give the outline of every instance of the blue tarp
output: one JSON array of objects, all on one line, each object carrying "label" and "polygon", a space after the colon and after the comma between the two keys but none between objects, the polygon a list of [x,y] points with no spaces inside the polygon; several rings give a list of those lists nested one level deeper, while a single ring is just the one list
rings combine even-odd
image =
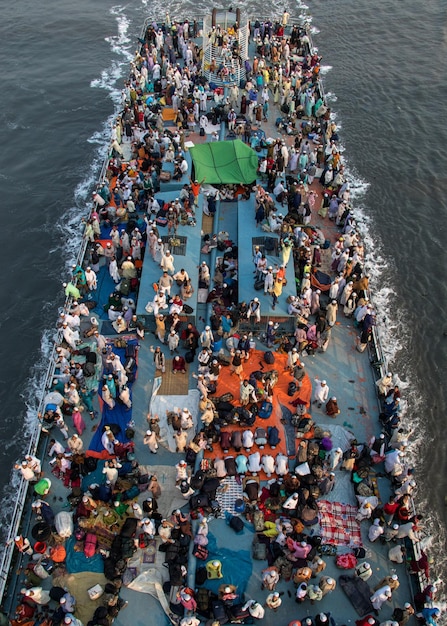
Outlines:
[{"label": "blue tarp", "polygon": [[[130,440],[124,435],[129,423],[132,419],[132,408],[129,409],[124,405],[117,401],[115,407],[111,410],[104,402],[101,420],[90,442],[89,449],[98,452],[102,452],[104,448],[101,442],[104,426],[113,424],[117,424],[120,428],[120,432],[116,435],[116,439],[122,443],[126,443]],[[125,361],[125,349],[115,347],[113,351],[120,359],[123,364]],[[128,345],[138,345],[138,340],[127,340]],[[102,390],[102,382],[100,381],[98,392],[101,397]],[[133,384],[129,382],[127,386],[131,389]]]},{"label": "blue tarp", "polygon": [[87,558],[84,554],[84,552],[78,552],[74,550],[76,540],[73,535],[65,542],[66,556],[66,569],[71,574],[83,572],[89,572],[104,573],[103,557],[99,554],[95,554],[93,557]]},{"label": "blue tarp", "polygon": [[203,586],[217,594],[219,587],[224,579],[226,584],[231,584],[236,586],[240,595],[244,593],[249,579],[252,573],[252,563],[250,551],[243,550],[233,551],[228,548],[218,547],[216,539],[212,533],[208,533],[208,543],[207,548],[209,553],[206,561],[210,561],[214,559],[219,560],[222,564],[223,579],[207,580]]}]

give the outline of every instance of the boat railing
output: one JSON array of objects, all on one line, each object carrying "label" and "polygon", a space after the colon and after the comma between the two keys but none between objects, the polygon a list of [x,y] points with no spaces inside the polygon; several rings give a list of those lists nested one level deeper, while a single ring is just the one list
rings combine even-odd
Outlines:
[{"label": "boat railing", "polygon": [[[0,604],[5,593],[9,573],[15,549],[14,538],[19,535],[23,520],[23,513],[28,494],[29,483],[21,477],[18,485],[15,489],[15,498],[14,507],[9,522],[9,529],[0,558]],[[36,414],[36,420],[32,427],[26,453],[32,455],[36,454],[39,445],[42,429],[41,421],[37,418],[37,414],[43,414],[45,407],[45,398],[52,385],[57,363],[57,354],[56,349],[62,340],[62,331],[58,329],[53,339],[54,344],[48,359],[48,366],[41,386],[42,394],[36,409],[32,409]],[[88,245],[88,241],[84,235],[75,261],[76,265],[82,265]],[[110,147],[109,145],[98,179],[100,181],[104,180],[110,157]],[[73,301],[72,296],[67,296],[61,309],[67,313]],[[95,210],[98,208],[95,202]]]},{"label": "boat railing", "polygon": [[[28,494],[29,482],[20,476],[19,484],[15,488],[15,496],[14,507],[9,522],[9,530],[5,540],[4,548],[1,554],[0,563],[0,602],[1,604],[5,591],[15,548],[14,539],[19,534],[23,521],[23,513]],[[44,410],[45,397],[47,392],[50,387],[56,365],[56,341],[49,359],[49,365],[42,385],[43,393],[36,411],[36,415]],[[39,443],[41,432],[41,422],[37,418],[32,428],[26,454],[32,455],[36,453]]]}]

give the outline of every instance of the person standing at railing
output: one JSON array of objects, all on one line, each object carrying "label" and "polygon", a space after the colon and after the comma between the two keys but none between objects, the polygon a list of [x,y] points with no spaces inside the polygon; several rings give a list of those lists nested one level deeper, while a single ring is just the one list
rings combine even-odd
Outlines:
[{"label": "person standing at railing", "polygon": [[[14,539],[14,543],[20,553],[24,554],[31,555],[33,554],[33,550],[30,543],[29,539],[21,535],[17,535]],[[9,545],[13,542],[9,542],[5,545]]]}]

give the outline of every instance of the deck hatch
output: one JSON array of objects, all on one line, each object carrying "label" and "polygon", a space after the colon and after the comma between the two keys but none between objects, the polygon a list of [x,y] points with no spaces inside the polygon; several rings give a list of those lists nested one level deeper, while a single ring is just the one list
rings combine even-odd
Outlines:
[{"label": "deck hatch", "polygon": [[163,243],[170,245],[170,251],[175,255],[186,256],[186,250],[187,236],[181,236],[177,235],[175,236],[162,236],[161,238]]}]

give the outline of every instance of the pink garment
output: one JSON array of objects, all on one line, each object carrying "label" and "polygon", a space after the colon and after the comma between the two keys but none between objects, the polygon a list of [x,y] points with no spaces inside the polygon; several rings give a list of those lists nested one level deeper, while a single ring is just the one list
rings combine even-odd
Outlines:
[{"label": "pink garment", "polygon": [[295,558],[303,559],[307,559],[307,556],[312,549],[310,545],[306,544],[305,546],[301,546],[301,544],[295,541],[291,537],[287,537],[287,547],[293,554]]},{"label": "pink garment", "polygon": [[78,435],[81,436],[83,432],[86,428],[86,425],[84,421],[80,412],[78,411],[74,411],[72,415],[73,422],[74,428],[75,428]]}]

